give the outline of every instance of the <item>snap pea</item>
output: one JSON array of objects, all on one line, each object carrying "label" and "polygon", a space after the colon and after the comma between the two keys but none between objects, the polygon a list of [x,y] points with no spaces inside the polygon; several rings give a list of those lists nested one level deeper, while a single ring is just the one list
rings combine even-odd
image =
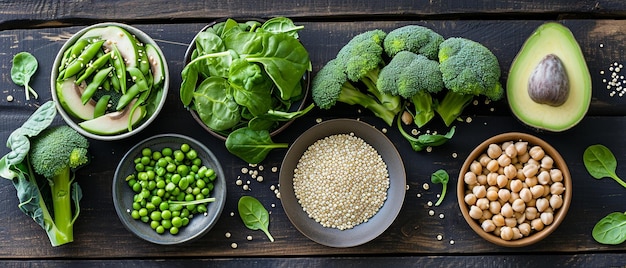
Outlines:
[{"label": "snap pea", "polygon": [[66,65],[71,59],[71,48],[70,50],[69,48],[64,51],[63,57],[60,64],[58,68],[58,71],[61,72],[65,69]]},{"label": "snap pea", "polygon": [[138,84],[134,84],[128,89],[126,93],[121,96],[116,107],[116,110],[119,111],[125,108],[141,91],[141,90]]},{"label": "snap pea", "polygon": [[114,43],[112,46],[112,50],[113,54],[111,58],[113,67],[115,68],[115,73],[117,76],[117,80],[119,81],[120,89],[122,93],[122,94],[126,94],[127,89],[126,80],[126,65],[123,58],[116,45]]},{"label": "snap pea", "polygon": [[120,80],[119,79],[117,73],[117,69],[114,68],[113,75],[109,77],[111,85],[115,91],[119,93],[121,90]]},{"label": "snap pea", "polygon": [[110,95],[103,95],[97,102],[94,109],[94,118],[96,118],[105,114],[107,107],[109,101],[111,97]]},{"label": "snap pea", "polygon": [[129,75],[131,75],[132,81],[136,84],[140,84],[138,85],[142,92],[149,89],[149,86],[146,79],[144,75],[140,69],[135,67],[129,67],[126,69]]},{"label": "snap pea", "polygon": [[81,100],[84,106],[91,98],[98,88],[106,79],[109,73],[112,71],[113,67],[108,67],[97,72],[94,76],[93,80],[90,82],[81,96]]},{"label": "snap pea", "polygon": [[90,40],[88,39],[80,39],[74,43],[71,48],[72,49],[67,49],[70,51],[69,58],[71,60],[78,58],[79,56],[87,46],[88,44],[89,46]]},{"label": "snap pea", "polygon": [[85,67],[86,63],[93,59],[100,49],[105,40],[101,40],[88,45],[76,59],[69,63],[64,74],[64,79],[71,77],[81,72]]},{"label": "snap pea", "polygon": [[96,59],[93,63],[89,64],[82,75],[76,80],[76,84],[79,84],[90,76],[97,70],[101,68],[109,61],[111,56],[111,52],[109,52]]},{"label": "snap pea", "polygon": [[151,72],[149,60],[146,52],[145,47],[141,47],[138,52],[139,56],[139,68],[144,75],[146,75]]}]

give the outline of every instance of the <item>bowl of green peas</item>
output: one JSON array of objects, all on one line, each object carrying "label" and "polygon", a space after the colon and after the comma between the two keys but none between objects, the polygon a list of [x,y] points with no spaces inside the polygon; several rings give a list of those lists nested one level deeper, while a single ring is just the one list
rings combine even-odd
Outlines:
[{"label": "bowl of green peas", "polygon": [[117,215],[124,226],[136,236],[152,243],[166,245],[178,244],[194,240],[208,233],[218,220],[222,212],[226,199],[226,189],[224,173],[218,160],[208,148],[193,138],[177,134],[160,134],[139,142],[126,153],[118,165],[114,175],[112,190],[113,201]]},{"label": "bowl of green peas", "polygon": [[92,25],[81,29],[66,41],[57,54],[51,72],[51,92],[59,113],[67,124],[86,137],[98,140],[118,140],[131,136],[147,127],[157,116],[165,102],[169,86],[169,75],[168,66],[160,47],[149,35],[134,27],[122,23],[106,22]]}]

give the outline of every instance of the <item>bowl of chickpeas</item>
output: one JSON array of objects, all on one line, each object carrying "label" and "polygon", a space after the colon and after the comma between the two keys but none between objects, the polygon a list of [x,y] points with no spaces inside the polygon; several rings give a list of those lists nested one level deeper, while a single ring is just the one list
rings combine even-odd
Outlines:
[{"label": "bowl of chickpeas", "polygon": [[180,244],[200,238],[209,232],[218,220],[226,202],[226,186],[224,172],[216,156],[204,145],[193,138],[178,134],[159,134],[141,141],[130,149],[121,160],[114,174],[112,189],[113,202],[118,216],[125,228],[140,238],[155,244],[168,245]]},{"label": "bowl of chickpeas", "polygon": [[572,199],[572,181],[566,162],[554,147],[538,137],[528,134],[516,132],[510,132],[497,135],[485,140],[470,153],[460,170],[457,191],[458,200],[461,211],[467,223],[479,236],[496,245],[508,247],[522,247],[537,243],[552,233],[565,218]]}]

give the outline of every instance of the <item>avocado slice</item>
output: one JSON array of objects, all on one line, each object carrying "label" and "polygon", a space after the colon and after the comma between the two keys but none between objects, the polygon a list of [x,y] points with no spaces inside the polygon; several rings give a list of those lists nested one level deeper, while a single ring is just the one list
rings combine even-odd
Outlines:
[{"label": "avocado slice", "polygon": [[142,105],[138,106],[131,115],[131,110],[137,100],[133,100],[129,105],[122,110],[105,114],[96,118],[78,123],[81,127],[91,133],[99,135],[112,135],[128,131],[129,124],[133,126],[140,122],[146,116],[146,108]]},{"label": "avocado slice", "polygon": [[57,81],[56,86],[56,92],[59,102],[65,111],[73,117],[85,120],[94,119],[95,102],[91,100],[84,105],[81,100],[81,96],[87,85],[84,81],[78,85],[75,83],[76,79],[74,76],[61,81]]},{"label": "avocado slice", "polygon": [[112,25],[114,26],[97,27],[89,30],[83,34],[82,38],[95,38],[107,41],[102,45],[107,49],[111,50],[114,43],[120,52],[125,61],[127,67],[137,67],[139,60],[139,49],[135,38],[126,30],[124,28]]},{"label": "avocado slice", "polygon": [[[553,132],[560,132],[570,129],[583,119],[590,105],[592,93],[591,78],[583,53],[572,32],[562,24],[555,22],[548,22],[537,28],[526,41],[512,63],[508,76],[506,94],[511,111],[521,122],[535,129]],[[530,95],[538,90],[532,85],[538,85],[536,81],[529,85],[529,81],[536,75],[537,68],[542,78],[548,84],[556,84],[557,80],[567,80],[558,87],[542,90],[554,90],[554,92],[544,92],[546,96],[555,96],[560,94],[562,101],[538,101],[536,95]],[[560,64],[563,70],[551,74],[544,71]],[[529,91],[529,87],[536,91]],[[566,84],[565,89],[562,84]]]},{"label": "avocado slice", "polygon": [[156,88],[162,84],[165,79],[165,69],[163,59],[160,54],[156,47],[150,44],[145,44],[145,48],[150,66],[153,76],[153,88]]}]

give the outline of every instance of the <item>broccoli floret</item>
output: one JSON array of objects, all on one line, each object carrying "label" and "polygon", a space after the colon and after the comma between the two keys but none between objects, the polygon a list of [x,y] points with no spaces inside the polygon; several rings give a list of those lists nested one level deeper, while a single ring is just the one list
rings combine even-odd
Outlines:
[{"label": "broccoli floret", "polygon": [[387,55],[394,58],[399,51],[408,51],[425,56],[432,60],[437,60],[438,56],[439,45],[445,40],[441,35],[426,27],[417,25],[408,25],[396,29],[390,32],[384,39],[384,48]]},{"label": "broccoli floret", "polygon": [[[89,146],[88,140],[73,129],[66,125],[62,126],[49,128],[32,138],[31,143],[31,148],[29,152],[29,159],[34,171],[48,180],[51,190],[51,197],[54,215],[53,220],[57,231],[49,235],[54,245],[59,245],[73,241],[73,224],[79,213],[79,209],[77,207],[75,215],[72,210],[72,203],[73,195],[78,194],[76,191],[80,191],[77,185],[73,185],[73,170],[87,164],[89,159],[87,150]],[[74,200],[76,206],[79,200]]]},{"label": "broccoli floret", "polygon": [[326,63],[324,67],[320,69],[312,81],[311,88],[312,99],[319,108],[328,109],[336,104],[337,101],[352,105],[360,105],[372,111],[375,115],[384,120],[387,124],[391,126],[396,113],[389,110],[381,104],[373,97],[362,92],[349,81],[345,72],[345,66],[337,59],[333,59]]},{"label": "broccoli floret", "polygon": [[367,88],[368,92],[376,97],[381,104],[394,113],[398,113],[401,109],[401,99],[397,96],[392,95],[380,92],[376,87],[377,82],[380,70],[385,64],[383,57],[383,41],[387,33],[381,30],[372,30],[361,33],[352,38],[337,54],[336,59],[342,64],[348,79],[353,82],[362,82]]},{"label": "broccoli floret", "polygon": [[442,75],[439,69],[439,63],[422,55],[407,51],[401,51],[381,70],[378,81],[377,86],[380,91],[400,96],[409,100],[414,104],[414,122],[418,127],[422,127],[434,117],[433,101],[431,93],[437,93],[443,89]]},{"label": "broccoli floret", "polygon": [[502,86],[499,81],[501,73],[498,61],[496,57],[488,48],[477,42],[463,38],[450,38],[441,43],[438,54],[443,81],[445,86],[448,90],[443,100],[437,105],[436,110],[448,126],[460,115],[465,107],[470,103],[474,96],[483,95],[494,101],[502,98],[504,93]]}]

